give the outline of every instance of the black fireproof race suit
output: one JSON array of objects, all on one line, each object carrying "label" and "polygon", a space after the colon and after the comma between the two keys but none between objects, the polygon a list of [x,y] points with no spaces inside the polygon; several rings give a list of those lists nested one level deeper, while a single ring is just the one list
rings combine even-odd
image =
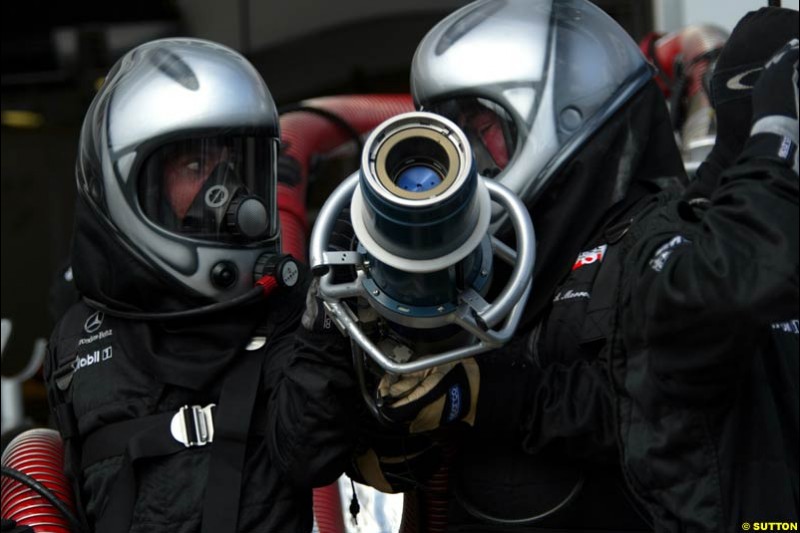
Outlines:
[{"label": "black fireproof race suit", "polygon": [[[130,528],[124,531],[179,533],[223,530],[301,533],[312,530],[311,487],[335,481],[351,448],[352,423],[341,414],[352,412],[352,406],[338,404],[341,395],[333,394],[338,383],[351,383],[345,364],[328,366],[321,351],[313,361],[295,361],[291,369],[284,368],[291,356],[309,340],[295,334],[303,301],[277,292],[266,302],[270,309],[225,367],[202,371],[179,385],[158,370],[159,356],[165,366],[185,357],[187,373],[194,367],[190,358],[201,355],[203,342],[217,340],[221,358],[230,351],[229,343],[213,332],[214,319],[206,325],[213,333],[205,337],[194,328],[180,322],[151,324],[109,316],[80,303],[69,310],[53,334],[46,372],[52,402],[68,453],[67,464],[80,481],[80,502],[94,531],[116,530],[118,510],[128,505]],[[174,438],[171,427],[188,419],[191,435],[194,412],[180,413],[181,406],[204,407],[213,404],[215,435],[211,444],[185,446]],[[238,467],[235,459],[236,447],[222,446],[223,441],[240,441],[245,452]],[[125,475],[134,477],[126,489]],[[199,431],[189,439],[202,440]],[[188,337],[180,328],[189,327]]]},{"label": "black fireproof race suit", "polygon": [[[662,193],[645,206],[632,207],[633,221],[621,215],[582,247],[569,274],[554,291],[546,320],[499,351],[481,358],[481,391],[473,437],[465,441],[464,457],[455,472],[450,531],[593,531],[597,530],[740,531],[743,522],[796,521],[798,504],[798,194],[796,174],[767,161],[743,161],[725,173],[707,209],[696,212],[674,192]],[[641,513],[625,512],[626,497],[630,507]]]},{"label": "black fireproof race suit", "polygon": [[[457,505],[450,522],[452,531],[548,531],[607,530],[599,519],[621,514],[609,506],[616,494],[633,494],[647,529],[659,532],[729,532],[760,522],[790,523],[798,521],[798,435],[800,395],[798,377],[798,178],[792,171],[769,161],[749,160],[727,170],[707,206],[695,209],[673,192],[660,194],[625,228],[604,232],[605,237],[587,246],[554,296],[549,321],[481,362],[482,389],[475,429],[480,433],[467,444],[483,462],[463,462],[455,480]],[[481,526],[451,526],[469,516],[506,518],[506,522],[485,520]],[[623,475],[614,480],[614,456],[620,446]],[[553,353],[573,353],[571,360],[553,360]],[[520,442],[527,455],[520,455],[514,443]],[[554,510],[540,520],[524,520]],[[618,519],[613,530],[625,529]],[[505,483],[497,483],[500,470]]]},{"label": "black fireproof race suit", "polygon": [[621,532],[650,532],[649,519],[627,487],[620,465],[614,425],[613,387],[608,374],[608,341],[612,331],[620,269],[620,244],[633,216],[647,197],[600,229],[576,256],[568,276],[557,286],[543,321],[496,352],[478,359],[481,371],[481,391],[473,435],[463,443],[462,461],[451,475],[456,497],[450,505],[450,531],[544,532],[557,533],[616,531]]},{"label": "black fireproof race suit", "polygon": [[454,497],[450,500],[449,531],[469,532],[506,531],[590,532],[603,531],[650,531],[649,520],[626,486],[620,464],[614,428],[613,387],[607,371],[607,350],[616,306],[620,244],[632,221],[651,198],[665,190],[680,191],[685,177],[664,101],[652,82],[607,122],[554,179],[552,189],[529,209],[537,232],[537,262],[532,295],[514,339],[504,347],[476,358],[482,373],[476,420],[471,433],[460,440],[459,464],[450,469]]},{"label": "black fireproof race suit", "polygon": [[666,200],[656,203],[634,224],[624,242],[620,321],[612,361],[618,424],[617,428],[627,482],[656,520],[656,531],[741,531],[761,522],[797,522],[800,493],[798,482],[798,436],[800,397],[798,370],[798,175],[789,168],[766,159],[750,158],[728,169],[706,207],[692,210],[686,202]]}]

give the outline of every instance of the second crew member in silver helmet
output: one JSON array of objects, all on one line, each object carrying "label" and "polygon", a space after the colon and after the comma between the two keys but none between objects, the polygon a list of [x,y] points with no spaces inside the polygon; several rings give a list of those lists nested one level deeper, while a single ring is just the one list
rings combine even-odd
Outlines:
[{"label": "second crew member in silver helmet", "polygon": [[[537,262],[533,276],[533,291],[515,339],[496,352],[479,357],[480,389],[472,433],[459,441],[459,468],[450,468],[449,528],[460,531],[539,531],[577,532],[591,530],[650,531],[621,475],[612,414],[612,392],[602,357],[610,335],[619,270],[615,257],[631,218],[656,194],[667,188],[681,190],[685,175],[663,97],[653,80],[653,71],[630,36],[604,12],[586,0],[479,0],[451,14],[425,35],[413,59],[411,83],[415,102],[424,110],[445,115],[464,129],[476,155],[478,170],[518,193],[529,209],[537,237]],[[492,226],[501,238],[507,237],[504,221],[495,215]]]},{"label": "second crew member in silver helmet", "polygon": [[479,172],[498,180],[530,204],[540,196],[560,170],[607,120],[652,78],[654,71],[623,29],[599,9],[582,0],[528,1],[483,0],[456,12],[428,33],[417,49],[412,65],[411,84],[415,102],[423,108],[450,117],[470,136],[478,161]]},{"label": "second crew member in silver helmet", "polygon": [[[612,208],[618,212],[648,193],[684,182],[686,178],[672,135],[665,124],[663,96],[654,93],[653,70],[627,32],[599,8],[586,0],[480,0],[458,10],[436,25],[422,40],[412,61],[411,86],[416,106],[449,117],[466,132],[475,153],[479,172],[495,179],[519,195],[529,208],[537,235],[537,261],[530,319],[544,307],[542,299],[563,276],[563,265],[572,262]],[[496,211],[491,227],[503,236],[508,225]]]}]

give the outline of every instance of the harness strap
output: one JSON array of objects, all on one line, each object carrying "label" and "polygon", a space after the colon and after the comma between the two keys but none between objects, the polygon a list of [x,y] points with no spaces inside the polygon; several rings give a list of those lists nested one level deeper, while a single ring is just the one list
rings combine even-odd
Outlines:
[{"label": "harness strap", "polygon": [[214,440],[204,501],[202,523],[202,533],[211,533],[236,532],[239,513],[242,483],[242,479],[248,435],[250,431],[251,421],[261,378],[264,356],[262,350],[246,351],[242,354],[242,361],[231,372],[223,385],[220,396]]},{"label": "harness strap", "polygon": [[[236,532],[241,490],[241,480],[246,448],[254,407],[259,390],[264,357],[263,350],[245,351],[228,374],[223,384],[218,406],[211,417],[210,407],[186,406],[177,412],[168,412],[119,422],[105,426],[87,435],[82,445],[81,464],[82,469],[102,460],[123,454],[123,463],[112,486],[107,503],[96,523],[96,531],[130,531],[137,490],[135,462],[145,459],[163,457],[212,442],[211,454],[203,514],[202,532]],[[252,434],[264,435],[265,425],[259,424]]]},{"label": "harness strap", "polygon": [[91,433],[84,439],[82,448],[81,465],[82,470],[100,461],[127,453],[128,444],[149,430],[159,434],[157,440],[161,441],[162,436],[170,438],[162,440],[165,454],[174,453],[184,447],[170,435],[170,422],[175,413],[167,412],[123,421],[104,426]]},{"label": "harness strap", "polygon": [[148,418],[151,425],[135,434],[126,444],[123,463],[114,482],[106,505],[97,521],[96,531],[123,532],[129,531],[137,492],[137,487],[134,466],[136,462],[142,459],[167,456],[186,449],[185,445],[173,438],[170,429],[170,422],[175,413],[165,413]]}]

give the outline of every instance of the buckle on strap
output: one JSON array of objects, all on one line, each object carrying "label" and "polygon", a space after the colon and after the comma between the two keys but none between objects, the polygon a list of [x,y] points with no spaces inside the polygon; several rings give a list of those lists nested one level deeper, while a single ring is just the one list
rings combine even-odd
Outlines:
[{"label": "buckle on strap", "polygon": [[203,446],[213,441],[214,436],[213,409],[216,404],[210,404],[204,407],[197,405],[186,405],[180,408],[177,413],[173,416],[170,425],[170,429],[172,436],[186,447]]}]

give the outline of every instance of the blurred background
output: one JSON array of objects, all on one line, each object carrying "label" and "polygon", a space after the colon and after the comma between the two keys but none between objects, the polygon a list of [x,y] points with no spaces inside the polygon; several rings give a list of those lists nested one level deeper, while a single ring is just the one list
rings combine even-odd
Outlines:
[{"label": "blurred background", "polygon": [[[262,1],[163,0],[125,3],[93,1],[74,2],[2,2],[2,226],[1,305],[3,321],[9,320],[13,330],[9,337],[4,323],[2,370],[4,376],[20,375],[32,353],[44,347],[37,339],[48,337],[55,320],[52,310],[59,302],[49,294],[55,278],[66,275],[75,191],[73,170],[81,120],[104,74],[121,55],[138,44],[159,37],[184,35],[215,40],[244,52],[261,73],[280,107],[313,96],[356,93],[407,93],[409,66],[418,41],[440,18],[466,2],[462,0],[405,0],[401,1],[341,0],[326,2],[320,0]],[[746,12],[768,4],[763,0],[594,0],[639,41],[651,32],[667,33],[692,24],[710,23],[729,31]],[[43,389],[37,379],[24,383],[25,413],[43,423],[46,413]],[[783,0],[783,6],[797,9],[799,0]]]}]

